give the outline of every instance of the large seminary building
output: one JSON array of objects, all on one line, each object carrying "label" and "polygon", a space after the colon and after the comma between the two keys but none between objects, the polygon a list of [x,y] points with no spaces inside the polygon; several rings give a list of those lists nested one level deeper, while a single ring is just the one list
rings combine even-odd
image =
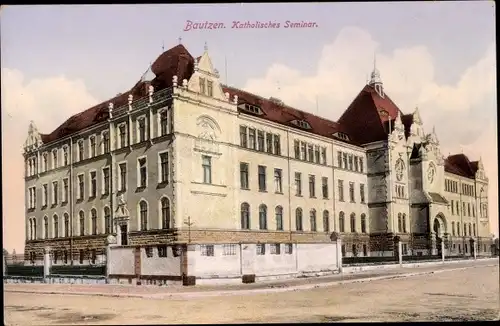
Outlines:
[{"label": "large seminary building", "polygon": [[[207,50],[196,59],[180,44],[159,56],[137,84],[128,91],[71,117],[50,134],[41,134],[32,122],[25,145],[26,183],[26,236],[25,257],[34,261],[41,259],[45,247],[50,246],[55,264],[87,264],[104,258],[106,238],[115,234],[118,246],[141,248],[141,257],[178,257],[183,273],[214,274],[232,269],[228,264],[235,255],[258,263],[253,269],[269,270],[299,254],[307,269],[328,269],[328,259],[336,260],[337,250],[344,256],[394,255],[396,241],[401,241],[404,255],[438,254],[443,240],[448,253],[470,255],[490,251],[488,208],[488,180],[481,161],[470,161],[463,153],[443,158],[435,132],[426,130],[417,109],[405,115],[385,92],[377,69],[336,123],[290,107],[277,98],[264,98],[220,83],[218,73],[213,67]],[[330,245],[341,239],[341,249]]]}]

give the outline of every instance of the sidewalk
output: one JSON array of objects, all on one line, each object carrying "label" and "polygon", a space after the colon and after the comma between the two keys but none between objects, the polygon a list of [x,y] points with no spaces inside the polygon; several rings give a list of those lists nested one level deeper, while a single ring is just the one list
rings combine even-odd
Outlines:
[{"label": "sidewalk", "polygon": [[140,286],[130,285],[93,285],[71,284],[4,284],[4,292],[18,292],[38,294],[54,294],[123,297],[134,297],[154,299],[171,298],[186,298],[227,295],[233,295],[252,294],[298,290],[303,290],[322,287],[355,282],[364,282],[374,280],[407,277],[463,269],[498,265],[498,260],[483,260],[473,264],[460,262],[452,265],[448,264],[407,268],[394,268],[386,270],[378,270],[347,274],[338,274],[320,277],[301,278],[276,281],[261,282],[251,284],[223,285],[213,286],[203,285],[191,287],[175,286],[164,286],[144,285]]}]

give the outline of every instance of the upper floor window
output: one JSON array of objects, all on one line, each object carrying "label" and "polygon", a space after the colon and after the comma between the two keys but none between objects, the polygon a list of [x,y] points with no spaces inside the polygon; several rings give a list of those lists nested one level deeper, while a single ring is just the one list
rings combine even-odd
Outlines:
[{"label": "upper floor window", "polygon": [[110,142],[109,133],[108,131],[104,131],[103,133],[102,131],[102,148],[103,154],[105,154],[109,153],[110,149]]},{"label": "upper floor window", "polygon": [[58,167],[58,151],[57,149],[53,149],[52,152],[52,168],[55,169]]},{"label": "upper floor window", "polygon": [[266,186],[266,167],[264,166],[259,165],[258,168],[258,177],[259,191],[266,191],[267,187]]},{"label": "upper floor window", "polygon": [[294,140],[294,155],[296,159],[300,159],[300,141],[296,140]]},{"label": "upper floor window", "polygon": [[210,80],[208,80],[207,83],[207,95],[211,97],[213,96],[213,82]]},{"label": "upper floor window", "polygon": [[168,111],[166,110],[164,110],[160,112],[160,135],[162,136],[168,134]]},{"label": "upper floor window", "polygon": [[91,158],[96,156],[96,138],[95,136],[91,136],[89,139],[90,145],[90,156]]},{"label": "upper floor window", "polygon": [[48,163],[48,153],[43,153],[42,158],[42,164],[43,172],[46,172],[48,169],[49,168]]},{"label": "upper floor window", "polygon": [[159,183],[168,183],[169,179],[169,157],[168,152],[164,152],[159,154],[160,162],[159,181]]},{"label": "upper floor window", "polygon": [[200,76],[199,81],[200,93],[202,94],[206,94],[206,89],[205,87],[206,83],[205,85],[206,80],[205,78],[201,78]]},{"label": "upper floor window", "polygon": [[119,135],[119,140],[120,148],[123,148],[127,146],[127,126],[124,122],[123,124],[119,125],[118,129]]},{"label": "upper floor window", "polygon": [[138,143],[142,142],[146,140],[146,120],[143,116],[143,118],[139,118],[137,119],[138,127]]},{"label": "upper floor window", "polygon": [[254,149],[256,149],[256,130],[252,128],[249,128],[249,148]]},{"label": "upper floor window", "polygon": [[240,126],[240,146],[247,148],[246,147],[248,146],[247,137],[247,129],[249,129],[245,126]]},{"label": "upper floor window", "polygon": [[139,209],[140,223],[140,227],[141,231],[144,231],[148,229],[148,206],[146,202],[147,201],[141,200],[139,204]]},{"label": "upper floor window", "polygon": [[84,144],[83,140],[79,140],[77,146],[77,159],[78,161],[82,161],[84,158]]},{"label": "upper floor window", "polygon": [[64,146],[63,149],[63,165],[66,166],[69,164],[69,151],[67,146]]},{"label": "upper floor window", "polygon": [[203,178],[203,183],[210,184],[212,183],[212,169],[211,158],[212,157],[203,155],[202,158]]},{"label": "upper floor window", "polygon": [[138,183],[138,187],[141,188],[147,187],[147,158],[145,157],[138,159],[138,176],[139,174]]}]

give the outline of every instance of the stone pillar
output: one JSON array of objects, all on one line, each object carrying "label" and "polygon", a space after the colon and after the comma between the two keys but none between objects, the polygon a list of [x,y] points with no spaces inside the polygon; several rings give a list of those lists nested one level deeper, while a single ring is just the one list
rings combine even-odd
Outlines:
[{"label": "stone pillar", "polygon": [[437,253],[436,234],[433,232],[431,232],[430,237],[430,255],[436,255]]},{"label": "stone pillar", "polygon": [[339,233],[335,232],[332,232],[330,236],[330,239],[332,242],[336,242],[336,250],[337,264],[339,272],[340,273],[344,272],[343,271],[342,264],[342,241]]},{"label": "stone pillar", "polygon": [[50,274],[50,263],[51,265],[50,256],[50,247],[45,247],[44,252],[44,258],[43,262],[44,268],[43,270],[44,274],[44,281],[47,282],[48,282],[48,277]]},{"label": "stone pillar", "polygon": [[441,241],[441,255],[442,261],[444,264],[445,260],[445,248],[444,241]]},{"label": "stone pillar", "polygon": [[470,238],[469,242],[470,240],[471,256],[473,256],[475,260],[476,258],[477,260],[477,257],[476,242],[474,238]]},{"label": "stone pillar", "polygon": [[112,253],[111,247],[117,244],[115,243],[117,242],[115,236],[111,235],[107,235],[109,236],[106,239],[106,283],[109,283],[109,278],[110,272],[112,268],[111,263],[111,257]]},{"label": "stone pillar", "polygon": [[402,242],[400,241],[397,242],[398,250],[398,259],[400,267],[404,266],[403,265],[402,252]]}]

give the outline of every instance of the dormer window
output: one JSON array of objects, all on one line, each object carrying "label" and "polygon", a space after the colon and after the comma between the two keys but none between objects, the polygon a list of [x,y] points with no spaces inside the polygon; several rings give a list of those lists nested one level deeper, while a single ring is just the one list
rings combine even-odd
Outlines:
[{"label": "dormer window", "polygon": [[205,86],[205,78],[201,78],[200,76],[199,81],[200,93],[203,94],[205,94],[206,91]]},{"label": "dormer window", "polygon": [[260,107],[254,105],[248,104],[242,104],[238,106],[240,109],[249,113],[257,115],[263,115],[264,113],[261,109]]},{"label": "dormer window", "polygon": [[305,130],[312,129],[312,128],[308,122],[304,120],[294,120],[290,122],[292,123],[292,124],[302,129],[307,129]]},{"label": "dormer window", "polygon": [[213,82],[210,80],[208,80],[207,83],[207,95],[210,97],[214,96],[213,95]]},{"label": "dormer window", "polygon": [[333,134],[333,137],[343,140],[349,141],[349,136],[346,134],[341,132],[337,132]]}]

